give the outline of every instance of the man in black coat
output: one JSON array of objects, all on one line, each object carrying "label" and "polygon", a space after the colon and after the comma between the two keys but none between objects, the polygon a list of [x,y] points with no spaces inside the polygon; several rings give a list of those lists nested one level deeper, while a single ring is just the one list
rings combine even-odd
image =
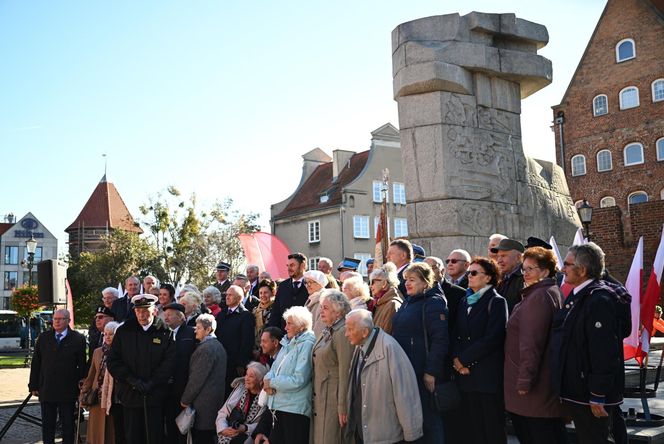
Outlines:
[{"label": "man in black coat", "polygon": [[524,247],[520,242],[515,240],[506,238],[501,240],[497,247],[491,249],[492,252],[497,254],[497,266],[503,277],[495,290],[506,299],[508,306],[509,313],[511,313],[515,305],[521,301],[521,292],[524,287],[524,278],[521,270]]},{"label": "man in black coat", "polygon": [[165,322],[172,331],[175,342],[175,368],[173,376],[169,379],[168,392],[164,408],[164,414],[166,429],[166,437],[165,442],[170,444],[187,443],[186,435],[182,435],[177,428],[175,419],[182,409],[181,404],[181,398],[189,377],[189,368],[190,358],[195,348],[196,344],[194,328],[185,324],[184,305],[177,303],[172,303],[164,306],[164,314]]},{"label": "man in black coat", "polygon": [[407,239],[395,239],[390,244],[387,254],[387,259],[395,265],[397,269],[397,275],[400,282],[398,288],[402,295],[405,301],[408,297],[405,285],[405,279],[403,275],[404,271],[413,260],[413,250],[412,245]]},{"label": "man in black coat", "polygon": [[307,291],[303,283],[303,275],[307,267],[307,257],[301,253],[297,252],[289,255],[287,265],[289,279],[284,280],[278,285],[270,319],[267,325],[278,327],[284,330],[285,326],[285,321],[282,314],[289,308],[293,306],[304,306],[309,296]]},{"label": "man in black coat", "polygon": [[260,282],[259,276],[260,274],[260,268],[256,265],[251,264],[246,267],[246,275],[248,279],[249,285],[249,289],[247,293],[253,296],[258,297],[259,293],[258,289],[258,285]]},{"label": "man in black coat", "polygon": [[228,275],[231,268],[230,264],[223,261],[220,261],[216,267],[215,275],[216,277],[216,282],[212,285],[220,291],[221,295],[221,302],[219,303],[220,309],[226,308],[226,302],[225,300],[226,292],[231,285],[231,281],[228,279]]},{"label": "man in black coat", "polygon": [[236,377],[244,376],[246,365],[251,361],[253,348],[255,341],[255,317],[241,303],[243,296],[243,290],[234,284],[226,291],[226,299],[227,307],[216,316],[217,326],[215,333],[225,350],[227,355],[226,384],[226,394],[230,395],[232,382]]},{"label": "man in black coat", "polygon": [[250,284],[249,279],[246,275],[242,274],[237,274],[234,279],[233,284],[239,287],[243,290],[244,295],[241,301],[243,306],[249,311],[253,313],[254,308],[258,306],[260,302],[258,298],[251,293],[251,288]]},{"label": "man in black coat", "polygon": [[84,336],[68,327],[70,317],[67,309],[55,310],[53,317],[53,329],[43,332],[37,340],[32,361],[28,387],[33,396],[38,396],[41,405],[42,425],[42,438],[45,443],[54,443],[55,436],[56,421],[58,414],[62,425],[63,443],[74,444],[75,422],[74,417],[75,403],[79,394],[79,383],[86,377],[86,341]]},{"label": "man in black coat", "polygon": [[139,294],[140,290],[140,280],[135,276],[130,276],[125,281],[125,295],[122,297],[115,300],[110,310],[115,314],[115,321],[122,322],[129,318],[135,318],[133,307],[131,301],[134,296]]},{"label": "man in black coat", "polygon": [[161,444],[164,440],[163,406],[168,392],[168,382],[174,373],[176,350],[171,331],[161,319],[155,316],[157,297],[152,295],[137,295],[132,298],[135,315],[117,329],[108,357],[107,368],[115,380],[115,389],[122,405],[126,440],[129,444],[138,443]]}]

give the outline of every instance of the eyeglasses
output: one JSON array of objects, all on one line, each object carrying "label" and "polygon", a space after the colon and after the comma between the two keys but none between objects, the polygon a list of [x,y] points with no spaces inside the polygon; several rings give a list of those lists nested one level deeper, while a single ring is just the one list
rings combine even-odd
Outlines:
[{"label": "eyeglasses", "polygon": [[314,284],[314,281],[311,281],[305,280],[304,283],[305,286],[312,285]]},{"label": "eyeglasses", "polygon": [[522,273],[529,273],[533,271],[533,270],[540,269],[540,267],[522,267],[521,269]]},{"label": "eyeglasses", "polygon": [[383,279],[375,278],[377,279],[373,279],[371,283],[372,284],[376,282],[384,282],[384,280]]},{"label": "eyeglasses", "polygon": [[458,262],[467,262],[466,260],[456,259],[446,259],[445,262],[447,264],[456,264]]},{"label": "eyeglasses", "polygon": [[69,321],[69,318],[58,318],[54,317],[53,320],[54,321]]},{"label": "eyeglasses", "polygon": [[563,265],[565,267],[572,267],[577,266],[575,265],[577,264],[573,263],[564,262]]},{"label": "eyeglasses", "polygon": [[470,270],[468,273],[468,275],[473,276],[473,277],[478,275],[479,274],[487,274],[482,271],[476,270]]}]

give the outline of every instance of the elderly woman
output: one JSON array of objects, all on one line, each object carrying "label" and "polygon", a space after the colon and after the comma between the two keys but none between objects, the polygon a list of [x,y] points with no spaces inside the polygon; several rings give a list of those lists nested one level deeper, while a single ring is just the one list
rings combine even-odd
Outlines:
[{"label": "elderly woman", "polygon": [[[104,327],[104,340],[103,345],[94,351],[88,375],[81,388],[80,402],[89,412],[89,421],[87,431],[87,442],[91,444],[111,444],[115,442],[115,436],[113,418],[110,414],[112,405],[113,379],[106,369],[106,361],[109,349],[113,340],[115,330],[120,324],[112,320]],[[88,396],[93,393],[97,393],[93,404],[88,404],[94,397]]]},{"label": "elderly woman", "polygon": [[460,416],[458,425],[466,432],[467,442],[474,444],[498,444],[507,442],[504,427],[504,411],[502,398],[504,345],[507,316],[507,302],[494,288],[499,279],[499,272],[494,261],[487,258],[477,257],[471,261],[468,272],[468,283],[467,295],[460,301],[453,336],[452,348],[453,366],[460,376],[456,378],[457,385],[461,393],[461,411],[473,413]]},{"label": "elderly woman", "polygon": [[550,383],[550,333],[554,315],[562,306],[562,295],[556,283],[556,259],[552,251],[539,247],[531,247],[524,252],[522,270],[526,287],[522,291],[522,301],[516,304],[508,321],[505,345],[504,380],[504,390],[505,408],[510,414],[517,437],[521,443],[566,443],[564,422],[560,419],[563,415],[559,400]]},{"label": "elderly woman", "polygon": [[429,265],[423,262],[410,264],[404,271],[405,286],[409,297],[394,316],[392,322],[392,336],[401,346],[410,360],[417,378],[420,397],[422,407],[424,432],[423,443],[438,443],[443,435],[443,426],[441,416],[437,409],[432,395],[437,381],[442,382],[445,376],[445,359],[448,353],[449,341],[447,320],[448,312],[446,303],[435,280],[433,271]]},{"label": "elderly woman", "polygon": [[312,329],[312,319],[311,314],[305,307],[293,306],[285,311],[283,317],[286,322],[285,330],[287,334],[281,341],[282,349],[278,354],[272,367],[264,379],[264,389],[268,395],[267,402],[267,408],[274,412],[275,418],[274,426],[270,433],[269,440],[270,444],[309,444],[309,437],[310,419],[312,407],[312,349],[316,340]]},{"label": "elderly woman", "polygon": [[221,304],[221,293],[219,289],[213,286],[208,286],[203,290],[202,297],[205,305],[212,315],[216,317],[221,311],[220,302]]},{"label": "elderly woman", "polygon": [[223,347],[214,334],[216,327],[216,319],[210,314],[202,314],[197,317],[195,327],[195,337],[199,342],[190,359],[190,369],[189,378],[181,399],[181,404],[183,408],[190,406],[196,411],[195,421],[192,430],[192,438],[194,443],[207,443],[212,444],[217,442],[217,437],[215,431],[215,424],[216,412],[221,408],[224,398],[225,377],[226,371],[226,353]]},{"label": "elderly woman", "polygon": [[258,402],[263,383],[263,378],[268,371],[268,367],[257,362],[250,362],[247,366],[244,378],[237,378],[232,385],[234,389],[218,413],[216,420],[216,427],[219,444],[241,443],[248,444],[254,444],[251,436],[265,410],[265,406],[260,406]]},{"label": "elderly woman", "polygon": [[337,290],[330,289],[322,291],[320,299],[320,319],[325,327],[313,348],[313,403],[312,442],[324,444],[336,444],[342,442],[342,428],[346,425],[348,409],[346,403],[349,375],[348,371],[353,352],[353,347],[345,337],[345,315],[350,312],[350,305],[346,296]]},{"label": "elderly woman", "polygon": [[307,300],[305,303],[305,307],[312,313],[313,331],[316,337],[319,338],[324,326],[320,319],[320,296],[328,282],[327,277],[321,271],[313,270],[309,270],[304,273],[303,277],[304,283],[309,295]]},{"label": "elderly woman", "polygon": [[255,326],[256,344],[260,343],[260,336],[264,327],[270,319],[277,286],[274,281],[264,279],[259,282],[258,289],[259,305],[255,308],[253,312],[255,319]]},{"label": "elderly woman", "polygon": [[361,276],[353,276],[344,280],[342,286],[343,293],[348,297],[351,306],[351,310],[360,308],[364,309],[368,309],[368,304],[371,300],[370,291],[368,285],[366,284]]},{"label": "elderly woman", "polygon": [[370,275],[370,287],[373,298],[373,317],[374,325],[380,328],[390,335],[392,332],[392,319],[395,314],[403,304],[403,297],[398,290],[399,280],[396,271],[396,266],[389,262],[379,268],[375,268]]},{"label": "elderly woman", "polygon": [[111,309],[114,301],[119,298],[119,294],[117,289],[112,287],[106,287],[102,292],[102,302],[105,307]]},{"label": "elderly woman", "polygon": [[183,296],[181,295],[178,302],[184,306],[185,310],[186,324],[193,327],[196,325],[196,321],[197,317],[201,314],[201,309],[202,299],[199,293],[192,290],[188,290]]}]

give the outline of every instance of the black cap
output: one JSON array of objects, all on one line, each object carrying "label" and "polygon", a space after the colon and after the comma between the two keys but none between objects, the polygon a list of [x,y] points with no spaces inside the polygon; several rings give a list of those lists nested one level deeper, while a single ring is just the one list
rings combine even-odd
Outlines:
[{"label": "black cap", "polygon": [[507,239],[502,239],[497,247],[491,249],[491,253],[496,253],[499,251],[507,251],[514,250],[518,251],[522,253],[524,252],[524,246],[518,241],[511,239],[505,238]]},{"label": "black cap", "polygon": [[221,260],[218,264],[217,263],[216,270],[223,271],[229,271],[231,267],[230,264],[222,261]]},{"label": "black cap", "polygon": [[164,311],[167,310],[171,309],[179,311],[183,313],[185,312],[185,308],[182,304],[175,302],[173,303],[168,304],[162,308]]},{"label": "black cap", "polygon": [[105,306],[101,305],[103,306],[98,306],[95,311],[95,315],[98,314],[102,314],[108,316],[109,316],[115,319],[115,315],[110,309]]},{"label": "black cap", "polygon": [[527,239],[527,244],[525,245],[525,249],[531,248],[534,247],[541,247],[545,249],[551,250],[552,246],[548,243],[543,240],[532,236]]}]

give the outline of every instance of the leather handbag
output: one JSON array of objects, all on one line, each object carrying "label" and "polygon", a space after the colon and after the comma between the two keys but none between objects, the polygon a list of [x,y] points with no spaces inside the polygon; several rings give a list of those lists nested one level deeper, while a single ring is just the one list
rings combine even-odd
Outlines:
[{"label": "leather handbag", "polygon": [[[436,409],[440,412],[445,412],[456,409],[460,403],[460,393],[452,374],[450,381],[440,382],[436,382],[434,390],[431,394],[432,402]],[[428,336],[427,332],[425,311],[426,309],[426,300],[425,298],[422,308],[422,323],[424,334],[424,341],[426,357],[428,358],[429,351]]]}]

